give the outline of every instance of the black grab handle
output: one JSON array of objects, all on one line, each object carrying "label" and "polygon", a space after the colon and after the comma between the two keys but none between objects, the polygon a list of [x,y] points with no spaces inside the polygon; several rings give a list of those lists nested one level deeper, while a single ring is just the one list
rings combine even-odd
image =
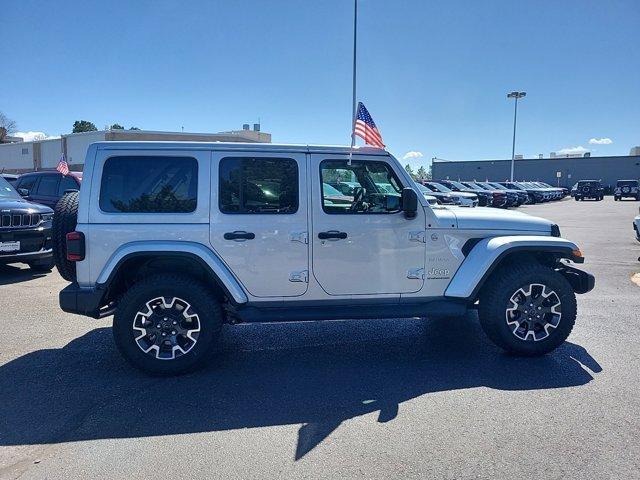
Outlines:
[{"label": "black grab handle", "polygon": [[342,232],[335,230],[330,230],[332,231],[320,232],[318,234],[318,238],[322,240],[331,239],[346,239],[348,235],[347,234],[346,232]]},{"label": "black grab handle", "polygon": [[228,232],[224,233],[224,239],[229,240],[251,240],[255,238],[255,234],[251,232],[241,231],[236,231],[232,232]]}]

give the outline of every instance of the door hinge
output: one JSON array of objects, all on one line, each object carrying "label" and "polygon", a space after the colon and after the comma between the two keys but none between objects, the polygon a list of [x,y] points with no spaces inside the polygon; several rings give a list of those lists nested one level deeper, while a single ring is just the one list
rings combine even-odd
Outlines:
[{"label": "door hinge", "polygon": [[426,232],[424,231],[410,231],[409,234],[409,241],[412,241],[426,243]]},{"label": "door hinge", "polygon": [[302,231],[304,232],[292,232],[289,237],[291,242],[299,242],[304,244],[308,244],[308,235],[306,231]]},{"label": "door hinge", "polygon": [[409,279],[424,279],[424,268],[413,268],[408,270],[407,277]]},{"label": "door hinge", "polygon": [[305,270],[301,271],[297,271],[291,272],[289,279],[290,282],[299,282],[308,283],[308,270]]}]

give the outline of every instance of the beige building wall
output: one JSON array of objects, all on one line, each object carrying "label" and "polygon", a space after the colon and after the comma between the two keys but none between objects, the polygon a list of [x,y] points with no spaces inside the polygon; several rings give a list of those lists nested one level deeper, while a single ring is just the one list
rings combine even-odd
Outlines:
[{"label": "beige building wall", "polygon": [[57,165],[63,152],[71,170],[82,171],[86,152],[90,144],[100,141],[149,141],[230,142],[271,143],[271,134],[250,130],[242,130],[217,133],[195,133],[134,130],[108,130],[104,131],[87,132],[65,135],[61,138],[30,142],[23,142],[7,144],[0,144],[0,171],[11,173],[23,173],[36,170],[54,169]]}]

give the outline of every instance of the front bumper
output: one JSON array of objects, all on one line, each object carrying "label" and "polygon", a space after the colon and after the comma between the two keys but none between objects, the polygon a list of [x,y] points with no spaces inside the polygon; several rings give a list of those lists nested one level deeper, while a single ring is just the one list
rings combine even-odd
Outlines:
[{"label": "front bumper", "polygon": [[37,262],[42,261],[48,261],[52,259],[53,255],[51,233],[50,227],[23,228],[0,228],[0,242],[20,242],[20,250],[13,252],[0,252],[0,264]]},{"label": "front bumper", "polygon": [[591,274],[567,265],[563,265],[559,270],[571,285],[575,293],[583,294],[593,290],[595,283],[595,277]]},{"label": "front bumper", "polygon": [[21,263],[35,262],[46,261],[52,260],[53,256],[53,250],[50,248],[34,252],[17,253],[13,254],[0,255],[0,264]]},{"label": "front bumper", "polygon": [[104,296],[104,290],[96,288],[80,288],[77,283],[72,283],[59,292],[59,303],[62,310],[68,313],[72,313],[86,316],[94,318],[101,318],[113,314],[114,309],[112,305],[108,305],[101,308],[102,300]]}]

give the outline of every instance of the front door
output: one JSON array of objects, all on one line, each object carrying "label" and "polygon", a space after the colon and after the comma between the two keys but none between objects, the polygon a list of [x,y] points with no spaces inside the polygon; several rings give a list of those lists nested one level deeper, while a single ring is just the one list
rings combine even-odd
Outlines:
[{"label": "front door", "polygon": [[212,158],[210,238],[212,246],[251,295],[258,297],[288,297],[299,296],[306,293],[309,273],[308,243],[307,192],[299,186],[306,184],[307,156],[303,153],[269,154],[250,152],[214,152]]},{"label": "front door", "polygon": [[422,288],[425,262],[425,243],[423,243],[425,227],[425,213],[420,207],[415,218],[407,219],[401,209],[400,201],[402,188],[411,185],[404,185],[400,175],[386,157],[366,157],[355,155],[350,165],[344,156],[333,156],[311,155],[313,217],[312,242],[313,274],[323,289],[330,295],[346,295],[396,294],[416,292]]}]

